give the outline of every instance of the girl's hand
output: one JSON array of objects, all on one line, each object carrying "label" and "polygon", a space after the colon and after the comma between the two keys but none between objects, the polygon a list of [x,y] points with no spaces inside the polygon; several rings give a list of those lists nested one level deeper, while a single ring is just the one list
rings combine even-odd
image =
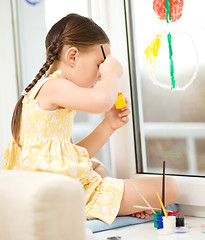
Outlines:
[{"label": "girl's hand", "polygon": [[105,113],[105,117],[104,120],[111,128],[114,131],[123,126],[129,121],[129,117],[128,116],[130,113],[130,104],[127,98],[125,98],[126,104],[126,106],[124,108],[120,109],[116,109],[114,105],[110,110]]},{"label": "girl's hand", "polygon": [[149,217],[152,213],[152,211],[150,210],[144,210],[146,211],[138,212],[130,215],[133,217],[145,219],[149,218]]},{"label": "girl's hand", "polygon": [[123,72],[122,66],[118,60],[112,56],[110,55],[108,55],[105,60],[101,65],[100,63],[99,70],[100,74],[102,78],[106,78],[108,76],[114,78],[115,75],[118,79],[122,76]]}]

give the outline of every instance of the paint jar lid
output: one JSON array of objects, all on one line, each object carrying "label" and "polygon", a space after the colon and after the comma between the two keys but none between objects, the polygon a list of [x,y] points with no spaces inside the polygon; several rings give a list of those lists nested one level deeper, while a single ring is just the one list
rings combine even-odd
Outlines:
[{"label": "paint jar lid", "polygon": [[176,216],[167,216],[169,217],[163,216],[163,221],[173,221],[171,222],[176,221]]},{"label": "paint jar lid", "polygon": [[176,218],[184,219],[184,214],[183,214],[179,213],[181,214],[176,214]]},{"label": "paint jar lid", "polygon": [[170,216],[178,214],[180,214],[180,211],[172,211],[174,212],[169,212],[168,215]]}]

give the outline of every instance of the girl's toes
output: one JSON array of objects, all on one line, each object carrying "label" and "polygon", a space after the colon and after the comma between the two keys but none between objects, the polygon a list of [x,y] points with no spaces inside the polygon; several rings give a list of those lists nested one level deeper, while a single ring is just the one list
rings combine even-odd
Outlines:
[{"label": "girl's toes", "polygon": [[145,219],[145,214],[142,212],[140,217],[143,219],[144,217]]},{"label": "girl's toes", "polygon": [[149,214],[146,213],[145,215],[145,219],[148,219],[149,218]]},{"label": "girl's toes", "polygon": [[135,216],[135,217],[140,218],[141,216],[141,214],[140,213],[136,213]]}]

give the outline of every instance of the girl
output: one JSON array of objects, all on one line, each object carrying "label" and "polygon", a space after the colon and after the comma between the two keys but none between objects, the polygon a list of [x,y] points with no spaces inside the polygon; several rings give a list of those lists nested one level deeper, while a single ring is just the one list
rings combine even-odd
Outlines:
[{"label": "girl", "polygon": [[[133,208],[133,205],[145,205],[139,194],[140,191],[153,207],[161,207],[155,192],[161,192],[161,178],[140,178],[123,180],[107,177],[105,168],[98,162],[91,160],[109,138],[113,132],[127,123],[130,111],[128,102],[127,106],[118,111],[113,105],[117,97],[119,80],[122,74],[122,68],[119,62],[110,55],[110,42],[104,31],[90,19],[76,14],[70,14],[63,18],[53,26],[47,35],[46,40],[47,59],[32,83],[28,85],[17,102],[12,119],[12,133],[13,137],[8,144],[4,157],[3,168],[34,171],[48,171],[63,174],[78,179],[84,188],[86,205],[86,215],[87,219],[99,218],[110,225],[117,216],[130,215],[143,218],[147,218],[151,212]],[[73,119],[76,110],[92,113],[98,113],[105,112],[105,118],[90,135],[76,145],[72,144],[71,135]],[[166,205],[170,204],[175,200],[177,193],[176,186],[172,179],[166,178]],[[103,46],[107,58],[104,60],[100,45]]]}]

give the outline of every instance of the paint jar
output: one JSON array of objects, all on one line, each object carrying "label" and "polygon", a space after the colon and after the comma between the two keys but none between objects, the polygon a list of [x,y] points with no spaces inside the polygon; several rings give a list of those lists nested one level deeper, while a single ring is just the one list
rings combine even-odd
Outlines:
[{"label": "paint jar", "polygon": [[153,213],[154,227],[157,228],[157,215],[161,215],[161,212],[155,212],[157,213]]},{"label": "paint jar", "polygon": [[174,216],[167,216],[169,217],[164,216],[163,219],[163,225],[164,233],[166,234],[170,234],[174,233],[176,224],[176,217]]},{"label": "paint jar", "polygon": [[117,99],[115,103],[115,105],[116,109],[120,109],[126,106],[126,101],[125,100],[122,92],[119,92],[118,95]]},{"label": "paint jar", "polygon": [[157,215],[156,217],[157,223],[157,229],[162,229],[163,227],[163,220],[161,215]]},{"label": "paint jar", "polygon": [[177,213],[176,218],[176,227],[183,227],[184,225],[184,215],[183,214],[179,214],[179,216]]}]

